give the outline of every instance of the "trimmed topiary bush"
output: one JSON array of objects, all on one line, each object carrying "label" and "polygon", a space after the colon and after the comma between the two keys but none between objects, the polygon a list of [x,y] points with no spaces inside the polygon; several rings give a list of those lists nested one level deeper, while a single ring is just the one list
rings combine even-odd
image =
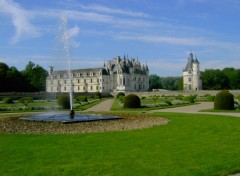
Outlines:
[{"label": "trimmed topiary bush", "polygon": [[214,103],[214,109],[217,110],[234,110],[234,98],[233,94],[232,94],[227,90],[223,90],[221,91],[215,96]]},{"label": "trimmed topiary bush", "polygon": [[130,94],[126,96],[124,100],[124,108],[139,108],[141,107],[141,103],[140,99],[137,95],[133,94]]},{"label": "trimmed topiary bush", "polygon": [[14,103],[12,98],[4,98],[3,101],[3,103],[8,104],[10,104]]},{"label": "trimmed topiary bush", "polygon": [[189,103],[194,103],[196,98],[196,95],[191,95],[183,97],[183,100],[186,101],[191,102]]},{"label": "trimmed topiary bush", "polygon": [[64,109],[70,109],[70,99],[68,94],[63,94],[59,96],[58,99],[58,105],[59,105]]},{"label": "trimmed topiary bush", "polygon": [[119,99],[119,97],[124,96],[126,95],[122,92],[119,92],[117,95],[117,99]]},{"label": "trimmed topiary bush", "polygon": [[102,97],[101,93],[100,92],[96,92],[94,95],[94,98],[97,99],[101,99]]},{"label": "trimmed topiary bush", "polygon": [[33,102],[33,98],[31,97],[24,97],[22,98],[18,101],[26,106],[28,106],[28,104]]}]

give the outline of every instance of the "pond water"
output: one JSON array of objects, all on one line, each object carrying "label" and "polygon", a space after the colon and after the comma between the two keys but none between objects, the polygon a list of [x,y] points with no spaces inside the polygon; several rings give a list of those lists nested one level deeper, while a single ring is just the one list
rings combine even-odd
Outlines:
[{"label": "pond water", "polygon": [[85,122],[103,120],[114,120],[121,119],[121,117],[110,115],[92,114],[75,114],[73,118],[67,113],[43,113],[45,114],[41,114],[27,117],[19,118],[23,120],[35,121],[39,121],[54,122],[70,123]]}]

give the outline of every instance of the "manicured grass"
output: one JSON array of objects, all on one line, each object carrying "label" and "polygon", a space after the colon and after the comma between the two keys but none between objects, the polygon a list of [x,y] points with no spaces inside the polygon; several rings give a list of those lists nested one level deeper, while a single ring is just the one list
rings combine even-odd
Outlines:
[{"label": "manicured grass", "polygon": [[1,175],[125,175],[171,175],[188,175],[192,176],[213,175],[224,175],[240,171],[240,134],[240,119],[238,118],[213,115],[168,113],[159,113],[154,115],[165,117],[171,120],[168,125],[158,126],[152,128],[139,130],[119,132],[96,133],[71,135],[23,135],[11,134],[13,135],[0,134],[0,171]]}]

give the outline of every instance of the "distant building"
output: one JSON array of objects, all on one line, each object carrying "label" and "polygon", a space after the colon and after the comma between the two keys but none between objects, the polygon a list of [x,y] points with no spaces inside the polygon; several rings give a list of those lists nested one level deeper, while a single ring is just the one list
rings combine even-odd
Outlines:
[{"label": "distant building", "polygon": [[106,62],[102,68],[95,68],[83,69],[71,70],[71,79],[72,81],[70,85],[69,78],[69,74],[67,70],[58,71],[54,71],[52,66],[49,70],[49,75],[46,81],[46,92],[68,92],[71,87],[73,92],[115,92],[122,91],[120,92],[133,91],[147,91],[149,88],[149,70],[147,65],[142,65],[138,60],[134,59],[130,60],[124,56],[124,58],[118,57]]},{"label": "distant building", "polygon": [[201,65],[196,57],[194,59],[193,54],[194,53],[190,53],[188,60],[188,62],[184,70],[183,71],[183,89],[186,90],[202,90],[202,83],[200,69],[199,65]]}]

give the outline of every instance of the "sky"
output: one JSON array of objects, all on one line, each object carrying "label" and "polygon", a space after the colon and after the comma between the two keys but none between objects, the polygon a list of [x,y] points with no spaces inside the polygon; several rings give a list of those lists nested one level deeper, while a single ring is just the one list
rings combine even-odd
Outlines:
[{"label": "sky", "polygon": [[48,66],[54,66],[55,70],[63,69],[67,68],[66,63],[67,58],[61,59],[61,53],[59,45],[59,30],[61,27],[61,18],[65,17],[67,20],[66,30],[68,35],[69,58],[71,59],[71,69],[103,67],[104,62],[118,56],[138,59],[143,64],[147,64],[151,74],[156,74],[163,77],[168,76],[181,76],[183,70],[187,63],[187,59],[191,51],[197,59],[198,58],[201,70],[210,69],[222,69],[226,67],[240,68],[240,0],[60,0],[0,0],[0,62],[4,62],[9,66],[13,66],[22,71],[30,60],[48,70]]}]

